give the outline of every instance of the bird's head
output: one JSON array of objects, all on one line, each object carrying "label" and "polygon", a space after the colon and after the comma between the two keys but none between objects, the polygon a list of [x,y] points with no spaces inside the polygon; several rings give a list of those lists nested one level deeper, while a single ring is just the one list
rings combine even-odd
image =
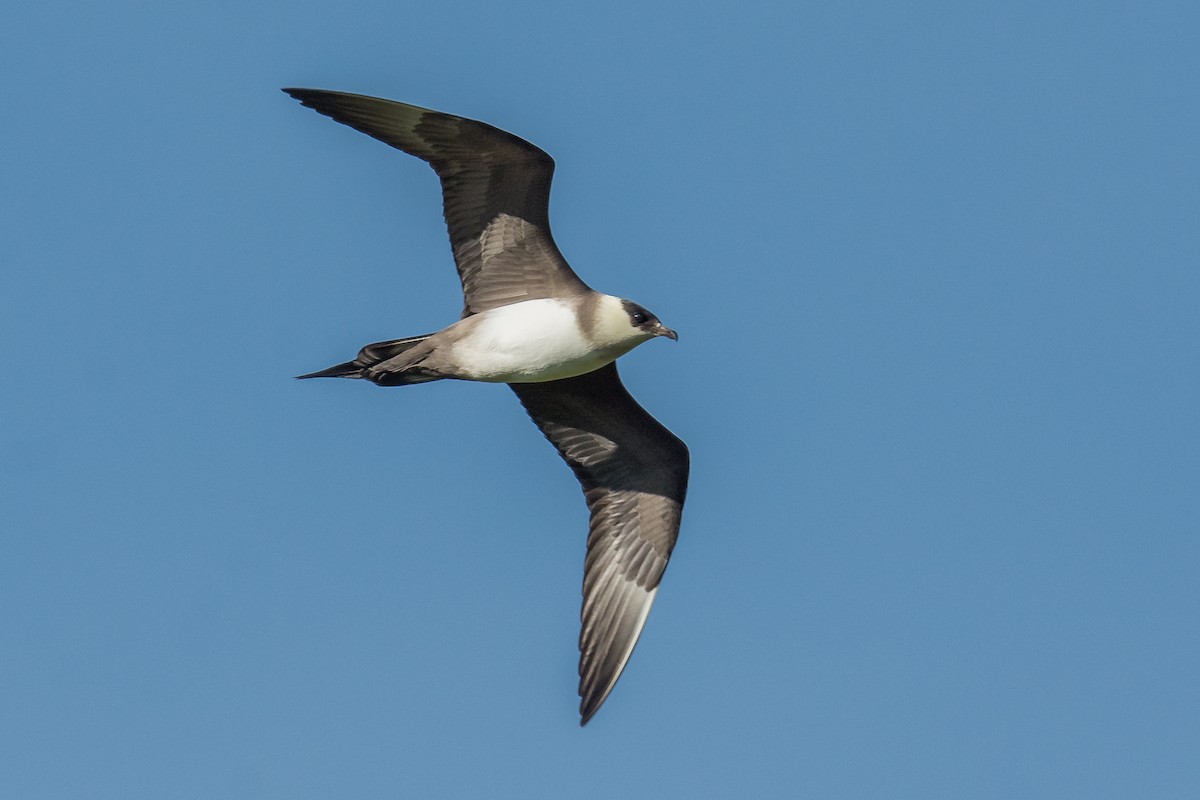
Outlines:
[{"label": "bird's head", "polygon": [[632,328],[649,338],[660,336],[666,337],[678,341],[678,335],[675,331],[663,325],[656,315],[639,305],[628,300],[622,300],[622,306]]},{"label": "bird's head", "polygon": [[656,315],[634,302],[611,296],[603,296],[596,310],[594,321],[593,337],[598,343],[608,347],[616,347],[626,351],[649,339],[661,336],[675,340],[679,338],[675,331],[663,325]]}]

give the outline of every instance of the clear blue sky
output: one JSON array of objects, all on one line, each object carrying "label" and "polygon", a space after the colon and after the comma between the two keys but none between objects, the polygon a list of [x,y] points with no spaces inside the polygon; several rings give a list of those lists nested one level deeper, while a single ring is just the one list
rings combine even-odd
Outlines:
[{"label": "clear blue sky", "polygon": [[[0,11],[0,795],[9,798],[810,798],[1196,798],[1200,792],[1200,14],[1191,3],[420,3],[16,3]],[[588,729],[576,727],[576,642],[586,511],[575,481],[505,388],[452,382],[387,390],[360,383],[290,379],[351,356],[362,343],[439,329],[461,308],[433,174],[426,166],[301,107],[277,89],[295,85],[378,94],[488,121],[536,142],[559,161],[551,216],[562,250],[591,285],[641,301],[682,335],[643,346],[621,362],[630,390],[693,448],[692,486],[681,539],[641,644],[616,692]]]}]

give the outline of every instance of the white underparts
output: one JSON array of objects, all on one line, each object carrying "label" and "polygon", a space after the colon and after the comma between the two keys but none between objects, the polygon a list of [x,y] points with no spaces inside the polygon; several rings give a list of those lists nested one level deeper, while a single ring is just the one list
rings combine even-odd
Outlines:
[{"label": "white underparts", "polygon": [[[463,337],[453,344],[452,360],[463,378],[484,381],[517,383],[550,381],[587,373],[607,364],[650,337],[632,327],[618,300],[604,297],[599,306],[600,325],[591,320],[577,321],[576,302],[559,299],[532,300],[492,309],[476,317]],[[623,320],[624,332],[619,319],[608,319],[618,310]],[[594,335],[584,334],[586,328]]]}]

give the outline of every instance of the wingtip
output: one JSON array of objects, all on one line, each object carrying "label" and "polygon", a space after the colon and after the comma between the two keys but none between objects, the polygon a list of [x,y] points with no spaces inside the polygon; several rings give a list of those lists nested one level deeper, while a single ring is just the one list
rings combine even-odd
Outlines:
[{"label": "wingtip", "polygon": [[319,94],[322,90],[317,90],[305,88],[291,87],[285,87],[280,90],[299,102],[304,105],[308,105],[313,96]]}]

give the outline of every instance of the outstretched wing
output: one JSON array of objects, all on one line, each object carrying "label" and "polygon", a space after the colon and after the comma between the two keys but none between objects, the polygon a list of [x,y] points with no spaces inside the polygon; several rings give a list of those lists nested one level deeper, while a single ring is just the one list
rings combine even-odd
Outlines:
[{"label": "outstretched wing", "polygon": [[614,363],[579,377],[541,383],[510,384],[529,414],[573,470],[582,485],[591,514],[584,579],[579,674],[581,724],[586,724],[607,698],[630,657],[645,622],[678,535],[689,470],[688,447],[640,407],[623,386]]},{"label": "outstretched wing", "polygon": [[549,155],[522,139],[487,124],[402,103],[360,95],[321,90],[289,88],[284,91],[308,107],[429,163],[441,180],[444,214],[465,297],[463,316],[526,300],[568,296],[589,290],[563,259],[550,234],[548,205],[554,162]]}]

